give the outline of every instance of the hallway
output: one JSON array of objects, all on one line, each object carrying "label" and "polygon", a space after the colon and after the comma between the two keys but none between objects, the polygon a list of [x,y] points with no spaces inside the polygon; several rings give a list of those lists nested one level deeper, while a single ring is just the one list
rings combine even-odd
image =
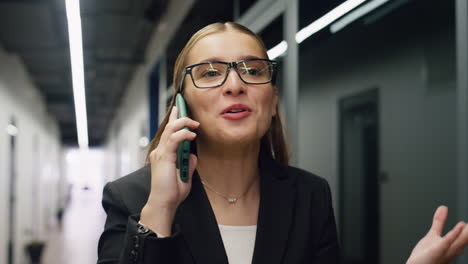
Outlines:
[{"label": "hallway", "polygon": [[77,186],[72,189],[70,202],[63,218],[63,227],[59,229],[58,224],[54,224],[49,235],[47,246],[41,264],[92,264],[97,262],[97,245],[99,237],[102,231],[105,219],[105,214],[101,206],[102,188],[90,188],[86,190],[84,186]]}]

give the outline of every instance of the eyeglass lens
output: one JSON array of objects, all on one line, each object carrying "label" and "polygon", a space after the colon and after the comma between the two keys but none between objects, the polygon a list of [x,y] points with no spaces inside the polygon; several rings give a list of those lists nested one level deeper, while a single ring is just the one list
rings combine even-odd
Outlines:
[{"label": "eyeglass lens", "polygon": [[[223,63],[203,63],[192,68],[192,74],[196,87],[212,87],[221,85],[227,77],[228,71],[228,65]],[[241,62],[237,64],[237,71],[244,82],[252,84],[262,84],[271,81],[272,71],[272,67],[271,62],[258,60],[249,61]]]}]

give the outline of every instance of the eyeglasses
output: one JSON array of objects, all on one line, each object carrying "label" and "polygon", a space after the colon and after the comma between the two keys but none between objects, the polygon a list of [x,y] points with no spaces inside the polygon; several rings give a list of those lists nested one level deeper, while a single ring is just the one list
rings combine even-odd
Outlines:
[{"label": "eyeglasses", "polygon": [[278,62],[265,59],[249,59],[236,62],[223,62],[217,61],[200,63],[188,66],[184,69],[182,76],[182,80],[179,87],[182,91],[183,81],[186,74],[189,74],[195,87],[200,88],[211,88],[218,87],[224,84],[227,78],[231,68],[234,68],[242,81],[247,84],[257,85],[264,84],[274,81]]}]

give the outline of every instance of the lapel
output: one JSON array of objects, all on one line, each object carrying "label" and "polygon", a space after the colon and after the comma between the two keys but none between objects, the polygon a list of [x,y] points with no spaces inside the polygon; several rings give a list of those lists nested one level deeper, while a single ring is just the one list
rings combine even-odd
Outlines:
[{"label": "lapel", "polygon": [[[288,238],[294,205],[295,191],[293,187],[293,179],[287,175],[277,163],[268,157],[260,160],[261,183],[260,188],[260,204],[254,253],[252,263],[267,263],[271,264],[280,263],[288,242]],[[179,224],[186,242],[196,263],[206,263],[227,264],[228,260],[215,216],[196,170],[192,180],[192,190],[186,199],[182,202],[177,211],[174,222]]]},{"label": "lapel", "polygon": [[288,243],[288,238],[290,230],[295,202],[294,197],[295,197],[294,178],[287,174],[283,167],[274,161],[269,156],[264,155],[260,163],[261,175],[261,188],[260,205],[254,253],[252,263],[255,264],[266,263],[273,264],[282,262],[282,258]]},{"label": "lapel", "polygon": [[195,170],[192,180],[192,188],[187,198],[182,202],[177,211],[174,222],[179,224],[184,238],[188,245],[195,262],[203,264],[207,263],[228,264],[228,261],[216,219],[208,199],[197,172]]}]

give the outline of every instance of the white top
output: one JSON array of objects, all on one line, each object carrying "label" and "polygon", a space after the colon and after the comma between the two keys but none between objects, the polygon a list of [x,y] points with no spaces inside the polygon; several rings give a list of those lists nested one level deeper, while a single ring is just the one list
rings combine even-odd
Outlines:
[{"label": "white top", "polygon": [[252,262],[254,248],[256,235],[257,225],[249,226],[234,226],[218,225],[220,232],[224,245],[228,259],[228,264],[247,264]]}]

